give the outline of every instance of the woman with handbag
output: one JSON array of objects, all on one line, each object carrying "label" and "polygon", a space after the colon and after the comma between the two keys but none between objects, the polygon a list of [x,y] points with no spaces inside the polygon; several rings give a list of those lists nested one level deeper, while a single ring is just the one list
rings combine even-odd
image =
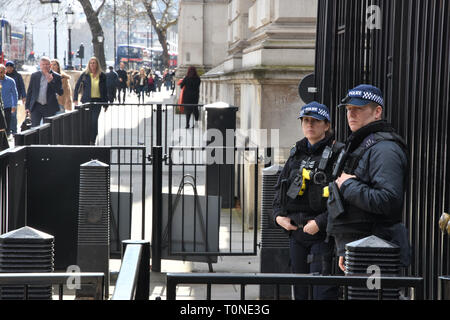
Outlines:
[{"label": "woman with handbag", "polygon": [[[92,57],[89,61],[87,67],[78,80],[75,87],[73,100],[76,106],[78,103],[78,97],[81,87],[83,87],[81,101],[83,103],[95,103],[102,102],[107,103],[107,96],[106,75],[102,70],[98,60],[96,57]],[[101,105],[91,105],[90,108],[91,115],[90,134],[90,144],[94,146],[98,133],[98,120],[101,109]],[[105,112],[108,106],[104,104]]]},{"label": "woman with handbag", "polygon": [[199,112],[198,108],[199,94],[200,83],[201,81],[198,75],[195,67],[192,66],[188,68],[186,77],[181,81],[180,86],[183,91],[182,96],[182,104],[189,104],[189,106],[184,106],[184,111],[186,115],[186,129],[190,128],[190,119],[192,112],[194,115],[195,121],[193,125],[193,129],[195,126],[195,122],[199,121]]}]

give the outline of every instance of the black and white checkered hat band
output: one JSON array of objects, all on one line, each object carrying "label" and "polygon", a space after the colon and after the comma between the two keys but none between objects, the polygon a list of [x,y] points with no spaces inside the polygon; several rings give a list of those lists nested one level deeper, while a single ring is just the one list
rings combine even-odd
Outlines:
[{"label": "black and white checkered hat band", "polygon": [[375,102],[382,106],[384,105],[384,101],[382,97],[374,93],[368,91],[364,91],[357,90],[353,91],[349,91],[348,96],[351,98],[358,98]]}]

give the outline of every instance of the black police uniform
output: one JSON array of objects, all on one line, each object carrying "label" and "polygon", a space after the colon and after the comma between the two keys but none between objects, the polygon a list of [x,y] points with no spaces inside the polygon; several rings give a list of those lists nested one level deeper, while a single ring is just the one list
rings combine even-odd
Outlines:
[{"label": "black police uniform", "polygon": [[346,143],[346,150],[349,155],[345,164],[345,172],[357,177],[345,181],[340,188],[341,198],[345,209],[343,213],[335,217],[333,215],[333,209],[329,208],[330,213],[326,231],[335,238],[338,256],[345,256],[345,244],[374,234],[393,242],[402,245],[396,238],[401,236],[401,229],[391,230],[390,234],[386,235],[391,227],[399,224],[402,220],[402,212],[404,191],[408,164],[405,144],[402,138],[395,133],[391,125],[383,120],[371,123],[351,134]]},{"label": "black police uniform", "polygon": [[[287,195],[299,172],[299,168],[303,167],[313,172],[317,171],[322,155],[327,146],[331,148],[334,140],[332,135],[327,135],[324,139],[310,147],[308,140],[305,138],[297,142],[290,155],[280,175],[278,182],[275,187],[276,192],[273,203],[273,217],[277,226],[276,216],[289,216],[299,228],[295,231],[290,231],[290,257],[291,269],[293,273],[313,273],[326,274],[330,273],[334,241],[325,242],[327,218],[326,198],[323,193],[328,181],[323,180],[316,184],[313,177],[309,180],[305,180],[306,186],[302,196],[298,195],[293,199]],[[337,299],[338,288],[329,286],[315,286],[313,290],[314,299],[322,300],[326,299],[330,300]],[[302,227],[310,220],[315,220],[319,228],[319,232],[314,235],[304,233]],[[303,300],[308,298],[308,288],[303,286],[294,286],[295,299]],[[330,176],[331,169],[329,165],[325,171],[326,177]],[[330,160],[330,165],[334,161]]]}]

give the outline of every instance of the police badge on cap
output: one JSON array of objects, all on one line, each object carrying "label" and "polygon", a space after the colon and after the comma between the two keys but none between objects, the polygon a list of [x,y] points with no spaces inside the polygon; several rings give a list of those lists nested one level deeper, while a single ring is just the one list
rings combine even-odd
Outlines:
[{"label": "police badge on cap", "polygon": [[298,118],[301,119],[301,118],[306,116],[314,118],[318,120],[325,120],[330,121],[329,111],[328,107],[315,101],[305,105],[301,108],[300,114]]},{"label": "police badge on cap", "polygon": [[384,103],[383,96],[381,90],[374,86],[365,84],[362,84],[350,90],[349,91],[341,106],[346,105],[361,106],[365,106],[372,102],[376,103],[384,108]]}]

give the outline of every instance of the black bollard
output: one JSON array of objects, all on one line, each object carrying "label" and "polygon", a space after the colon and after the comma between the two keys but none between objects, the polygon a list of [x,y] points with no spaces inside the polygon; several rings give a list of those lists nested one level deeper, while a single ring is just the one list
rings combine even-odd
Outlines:
[{"label": "black bollard", "polygon": [[[53,272],[54,268],[54,237],[50,235],[27,226],[4,234],[0,236],[0,272],[5,273],[30,273],[34,272],[38,273],[49,272]],[[36,286],[28,286],[28,291],[22,286],[4,286],[0,287],[0,300],[22,300],[26,299],[35,300],[52,300],[52,285],[42,286]]]}]

